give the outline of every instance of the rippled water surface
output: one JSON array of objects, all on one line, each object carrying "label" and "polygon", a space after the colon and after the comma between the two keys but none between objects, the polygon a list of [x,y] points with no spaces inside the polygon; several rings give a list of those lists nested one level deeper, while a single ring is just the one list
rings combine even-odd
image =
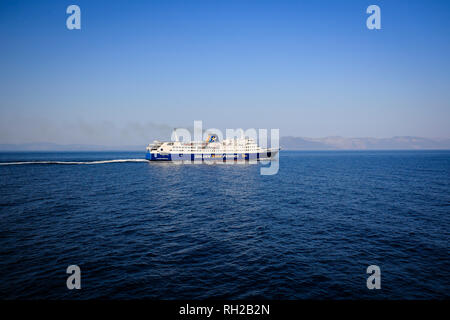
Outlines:
[{"label": "rippled water surface", "polygon": [[[450,221],[450,151],[349,152],[286,152],[281,153],[279,174],[272,176],[260,176],[260,165],[180,165],[142,162],[123,162],[59,165],[55,163],[0,165],[0,298],[50,298],[54,299],[127,298],[193,299],[208,298],[260,298],[283,299],[332,298],[422,299],[450,297],[449,225]],[[142,153],[90,153],[1,153],[0,162],[32,161],[65,161],[78,162],[144,158]],[[79,265],[82,273],[82,289],[69,291],[66,287],[66,267],[73,264]],[[373,263],[381,268],[381,290],[368,290],[366,268]]]}]

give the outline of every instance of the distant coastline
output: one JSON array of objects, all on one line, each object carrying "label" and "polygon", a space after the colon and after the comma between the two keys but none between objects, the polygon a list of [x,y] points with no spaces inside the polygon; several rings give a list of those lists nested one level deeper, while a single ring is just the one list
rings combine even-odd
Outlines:
[{"label": "distant coastline", "polygon": [[45,143],[26,143],[22,144],[0,144],[0,152],[23,152],[27,151],[32,152],[71,152],[97,151],[140,151],[145,152],[145,145],[112,146],[99,145],[77,144],[67,144]]},{"label": "distant coastline", "polygon": [[[310,151],[319,150],[450,150],[450,139],[436,139],[408,136],[401,136],[389,138],[348,138],[337,136],[332,137],[316,138],[298,137],[286,136],[280,138],[280,145],[283,150],[312,150]],[[0,152],[41,151],[45,152],[54,151],[58,152],[65,151],[141,151],[145,149],[146,144],[140,145],[106,146],[102,145],[74,144],[61,144],[42,142],[37,143],[11,144],[0,144]]]},{"label": "distant coastline", "polygon": [[336,136],[332,137],[316,138],[292,137],[280,137],[280,144],[283,149],[288,150],[446,150],[450,149],[450,139],[435,139],[410,136],[400,136],[389,138],[372,138],[368,137],[364,138],[348,138]]}]

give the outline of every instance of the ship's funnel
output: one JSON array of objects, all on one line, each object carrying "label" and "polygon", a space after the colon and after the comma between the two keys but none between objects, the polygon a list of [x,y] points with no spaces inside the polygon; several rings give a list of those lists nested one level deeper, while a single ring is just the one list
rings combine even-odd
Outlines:
[{"label": "ship's funnel", "polygon": [[210,134],[206,140],[207,143],[218,142],[219,142],[218,136],[214,134]]}]

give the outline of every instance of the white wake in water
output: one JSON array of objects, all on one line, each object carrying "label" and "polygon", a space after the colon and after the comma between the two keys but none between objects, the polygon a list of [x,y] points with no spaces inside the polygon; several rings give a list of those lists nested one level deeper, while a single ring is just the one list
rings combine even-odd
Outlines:
[{"label": "white wake in water", "polygon": [[20,165],[41,164],[45,164],[68,165],[86,165],[101,164],[114,163],[137,162],[149,162],[148,160],[144,159],[117,159],[113,160],[109,160],[91,161],[28,161],[8,162],[0,163],[0,165]]}]

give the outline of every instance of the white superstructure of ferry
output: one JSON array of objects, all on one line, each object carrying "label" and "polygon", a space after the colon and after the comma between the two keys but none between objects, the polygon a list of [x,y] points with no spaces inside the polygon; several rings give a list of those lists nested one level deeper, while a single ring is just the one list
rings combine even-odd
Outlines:
[{"label": "white superstructure of ferry", "polygon": [[146,159],[153,161],[225,161],[246,161],[271,160],[276,156],[280,149],[278,148],[262,148],[258,146],[254,139],[250,138],[241,138],[225,139],[220,142],[216,134],[210,134],[205,141],[184,142],[180,141],[175,141],[165,142],[155,141],[147,146],[146,151]]}]

